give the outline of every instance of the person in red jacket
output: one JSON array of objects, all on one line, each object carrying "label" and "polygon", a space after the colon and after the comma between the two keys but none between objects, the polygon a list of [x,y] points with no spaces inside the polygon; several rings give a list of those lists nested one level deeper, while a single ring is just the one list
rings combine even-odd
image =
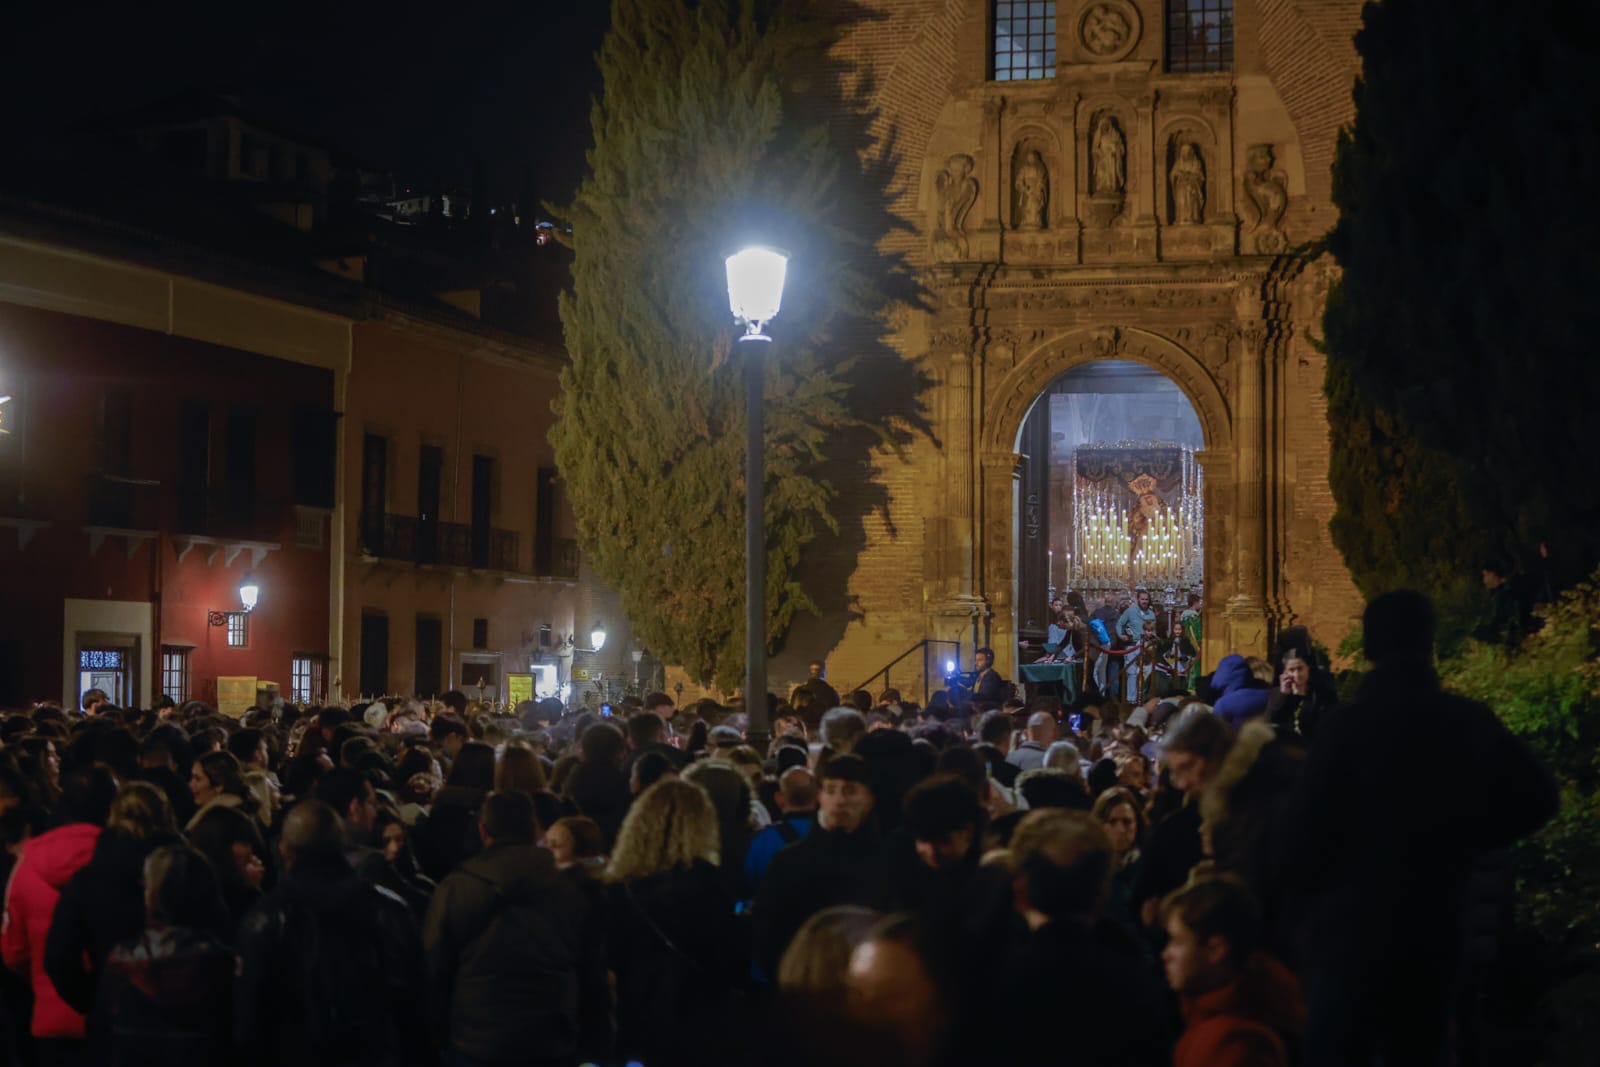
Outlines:
[{"label": "person in red jacket", "polygon": [[0,953],[7,967],[29,977],[35,997],[30,1029],[35,1040],[39,1065],[87,1063],[85,1018],[61,1000],[45,971],[45,947],[53,913],[62,888],[77,871],[88,864],[118,788],[112,772],[102,767],[81,767],[61,776],[62,796],[59,811],[65,823],[26,842],[6,893],[4,922],[0,929]]},{"label": "person in red jacket", "polygon": [[1162,958],[1169,984],[1181,997],[1185,1028],[1174,1051],[1173,1067],[1286,1067],[1293,1062],[1305,1022],[1305,1002],[1298,979],[1277,960],[1258,950],[1263,925],[1259,909],[1246,886],[1232,877],[1205,877],[1169,895],[1162,904],[1162,917],[1169,939]]}]

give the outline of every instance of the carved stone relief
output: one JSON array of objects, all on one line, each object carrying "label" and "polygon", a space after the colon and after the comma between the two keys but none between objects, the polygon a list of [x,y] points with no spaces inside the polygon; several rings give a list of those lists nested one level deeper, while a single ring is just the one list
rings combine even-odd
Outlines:
[{"label": "carved stone relief", "polygon": [[1274,146],[1270,144],[1257,144],[1249,147],[1246,172],[1243,178],[1243,190],[1255,213],[1255,218],[1246,236],[1253,251],[1259,254],[1277,254],[1287,249],[1290,241],[1281,226],[1288,204],[1287,177],[1283,171],[1276,168]]},{"label": "carved stone relief", "polygon": [[1146,286],[1050,287],[991,289],[985,297],[985,306],[991,310],[1016,310],[1020,311],[1061,310],[1089,307],[1107,310],[1119,309],[1194,310],[1227,308],[1233,301],[1232,291],[1211,286],[1153,288]]},{"label": "carved stone relief", "polygon": [[971,257],[966,228],[967,217],[978,196],[978,183],[972,176],[974,161],[970,155],[958,153],[948,157],[944,168],[936,180],[937,214],[933,237],[933,248],[936,258],[965,260]]},{"label": "carved stone relief", "polygon": [[1142,25],[1138,9],[1126,0],[1097,0],[1084,6],[1077,23],[1077,39],[1085,55],[1093,62],[1114,62],[1125,58],[1139,41]]},{"label": "carved stone relief", "polygon": [[1039,150],[1025,143],[1017,145],[1012,172],[1013,197],[1012,202],[1012,226],[1019,231],[1038,231],[1048,228],[1048,207],[1050,187],[1049,171]]}]

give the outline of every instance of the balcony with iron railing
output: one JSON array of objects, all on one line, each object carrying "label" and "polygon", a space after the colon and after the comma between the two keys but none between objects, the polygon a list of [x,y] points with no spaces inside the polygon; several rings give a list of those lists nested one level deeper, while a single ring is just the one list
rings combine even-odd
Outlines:
[{"label": "balcony with iron railing", "polygon": [[360,547],[364,554],[376,558],[428,565],[573,580],[577,574],[577,553],[575,541],[557,541],[548,568],[537,567],[530,571],[522,565],[520,558],[521,536],[515,531],[459,523],[441,522],[410,515],[364,512],[360,517]]}]

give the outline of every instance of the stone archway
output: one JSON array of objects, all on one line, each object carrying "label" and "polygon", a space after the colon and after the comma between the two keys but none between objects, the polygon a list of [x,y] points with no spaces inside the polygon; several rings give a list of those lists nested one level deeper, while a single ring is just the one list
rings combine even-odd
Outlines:
[{"label": "stone archway", "polygon": [[1038,345],[1000,379],[983,414],[984,431],[980,446],[985,457],[998,452],[1014,453],[1024,420],[1046,387],[1059,376],[1080,365],[1098,360],[1121,359],[1141,363],[1163,374],[1180,387],[1194,407],[1205,434],[1207,454],[1230,452],[1233,444],[1231,410],[1225,394],[1198,357],[1170,339],[1141,328],[1114,326],[1069,330]]},{"label": "stone archway", "polygon": [[1070,329],[1037,345],[998,380],[983,408],[978,450],[980,459],[978,574],[991,613],[988,642],[1015,677],[1019,440],[1025,420],[1048,386],[1061,375],[1082,364],[1113,359],[1133,361],[1156,370],[1177,385],[1192,405],[1204,434],[1205,450],[1197,454],[1205,474],[1206,535],[1205,568],[1207,595],[1203,609],[1204,663],[1212,666],[1228,642],[1224,595],[1238,566],[1239,539],[1224,536],[1222,519],[1233,500],[1235,430],[1234,410],[1222,388],[1201,360],[1175,341],[1145,329],[1121,326]]}]

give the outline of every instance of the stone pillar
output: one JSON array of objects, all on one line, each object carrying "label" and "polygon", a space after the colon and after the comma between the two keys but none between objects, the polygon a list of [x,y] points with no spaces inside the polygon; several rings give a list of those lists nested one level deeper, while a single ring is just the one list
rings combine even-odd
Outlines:
[{"label": "stone pillar", "polygon": [[969,351],[958,349],[950,354],[947,376],[946,397],[947,444],[945,449],[947,476],[947,503],[955,560],[957,564],[953,594],[960,596],[972,596],[974,573],[973,486],[974,474],[973,463],[972,360]]},{"label": "stone pillar", "polygon": [[1021,457],[1009,451],[986,454],[982,458],[982,513],[980,523],[982,543],[981,568],[982,582],[979,594],[981,615],[975,616],[975,629],[979,630],[979,641],[994,647],[997,669],[1008,678],[1016,678],[1016,637],[1015,628],[1017,533],[1017,512]]},{"label": "stone pillar", "polygon": [[1235,441],[1234,543],[1235,555],[1234,590],[1226,610],[1229,651],[1247,655],[1265,655],[1267,651],[1267,621],[1264,591],[1265,537],[1263,428],[1263,345],[1267,336],[1264,323],[1257,318],[1241,323],[1238,333],[1239,352],[1236,395]]},{"label": "stone pillar", "polygon": [[1007,100],[1002,96],[989,96],[982,102],[983,119],[976,171],[979,182],[980,231],[987,234],[997,234],[1003,227],[1009,195],[1009,183],[1006,171],[1008,164],[1003,146],[1002,121]]},{"label": "stone pillar", "polygon": [[1228,651],[1229,636],[1226,613],[1231,587],[1231,545],[1230,528],[1225,513],[1232,504],[1233,491],[1229,476],[1233,468],[1233,454],[1225,450],[1207,449],[1194,454],[1202,472],[1204,515],[1203,577],[1205,593],[1202,605],[1202,671],[1208,674]]}]

